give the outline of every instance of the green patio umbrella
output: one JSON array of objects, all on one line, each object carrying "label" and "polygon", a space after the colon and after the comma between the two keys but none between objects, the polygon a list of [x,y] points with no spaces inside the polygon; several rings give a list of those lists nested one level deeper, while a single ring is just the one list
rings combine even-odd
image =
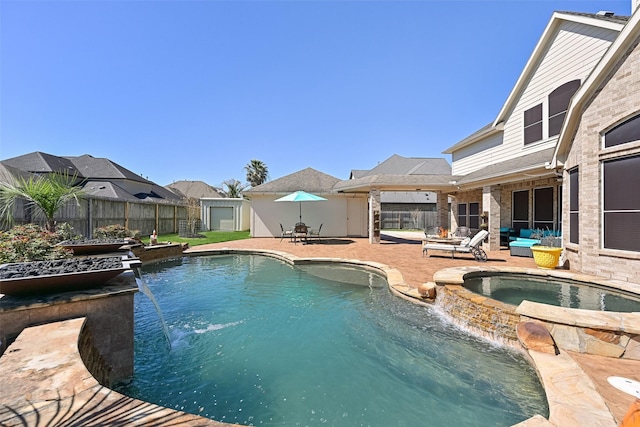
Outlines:
[{"label": "green patio umbrella", "polygon": [[275,202],[299,202],[300,210],[300,222],[302,222],[302,202],[322,201],[327,199],[323,197],[319,196],[300,190],[293,193],[287,195],[275,200]]}]

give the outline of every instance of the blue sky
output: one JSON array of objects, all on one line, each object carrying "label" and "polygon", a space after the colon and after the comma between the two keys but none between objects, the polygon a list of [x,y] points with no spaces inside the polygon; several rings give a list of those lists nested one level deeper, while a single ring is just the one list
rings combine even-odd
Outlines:
[{"label": "blue sky", "polygon": [[0,160],[36,151],[65,156],[90,155],[107,158],[163,186],[177,180],[202,180],[216,187],[231,177],[245,182],[244,166],[253,158],[267,163],[271,180],[310,167],[345,180],[352,169],[369,169],[394,154],[410,157],[446,157],[442,151],[495,119],[554,11],[598,12],[602,9],[629,16],[632,0],[568,1],[439,1],[293,0],[97,1],[1,0],[0,5]]}]

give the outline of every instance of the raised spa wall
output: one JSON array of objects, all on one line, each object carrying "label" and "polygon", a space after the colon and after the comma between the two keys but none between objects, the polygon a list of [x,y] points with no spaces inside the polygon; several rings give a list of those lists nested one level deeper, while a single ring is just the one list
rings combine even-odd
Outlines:
[{"label": "raised spa wall", "polygon": [[596,284],[600,286],[640,294],[640,286],[626,282],[615,281],[563,271],[516,268],[459,267],[442,270],[434,274],[434,281],[437,286],[436,303],[458,323],[477,334],[516,348],[522,348],[515,331],[518,323],[532,320],[542,323],[549,332],[558,348],[575,352],[623,359],[640,360],[640,313],[620,313],[566,308],[524,301],[518,306],[509,305],[472,292],[462,286],[465,276],[492,273],[512,273],[536,276],[547,276]]}]

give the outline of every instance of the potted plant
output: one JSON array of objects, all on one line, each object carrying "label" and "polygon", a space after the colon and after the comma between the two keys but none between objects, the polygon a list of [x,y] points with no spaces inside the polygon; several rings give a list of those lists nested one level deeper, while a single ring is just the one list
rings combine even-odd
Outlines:
[{"label": "potted plant", "polygon": [[532,245],[531,250],[536,264],[539,268],[546,269],[554,269],[558,266],[561,253],[563,249],[559,247],[540,245]]}]

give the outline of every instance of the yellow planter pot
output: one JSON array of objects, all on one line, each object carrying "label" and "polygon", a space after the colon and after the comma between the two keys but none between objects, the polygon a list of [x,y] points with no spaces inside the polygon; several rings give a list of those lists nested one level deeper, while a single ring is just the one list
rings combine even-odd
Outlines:
[{"label": "yellow planter pot", "polygon": [[535,245],[531,247],[531,248],[536,265],[540,268],[547,269],[554,269],[558,265],[560,256],[563,248],[544,246]]}]

